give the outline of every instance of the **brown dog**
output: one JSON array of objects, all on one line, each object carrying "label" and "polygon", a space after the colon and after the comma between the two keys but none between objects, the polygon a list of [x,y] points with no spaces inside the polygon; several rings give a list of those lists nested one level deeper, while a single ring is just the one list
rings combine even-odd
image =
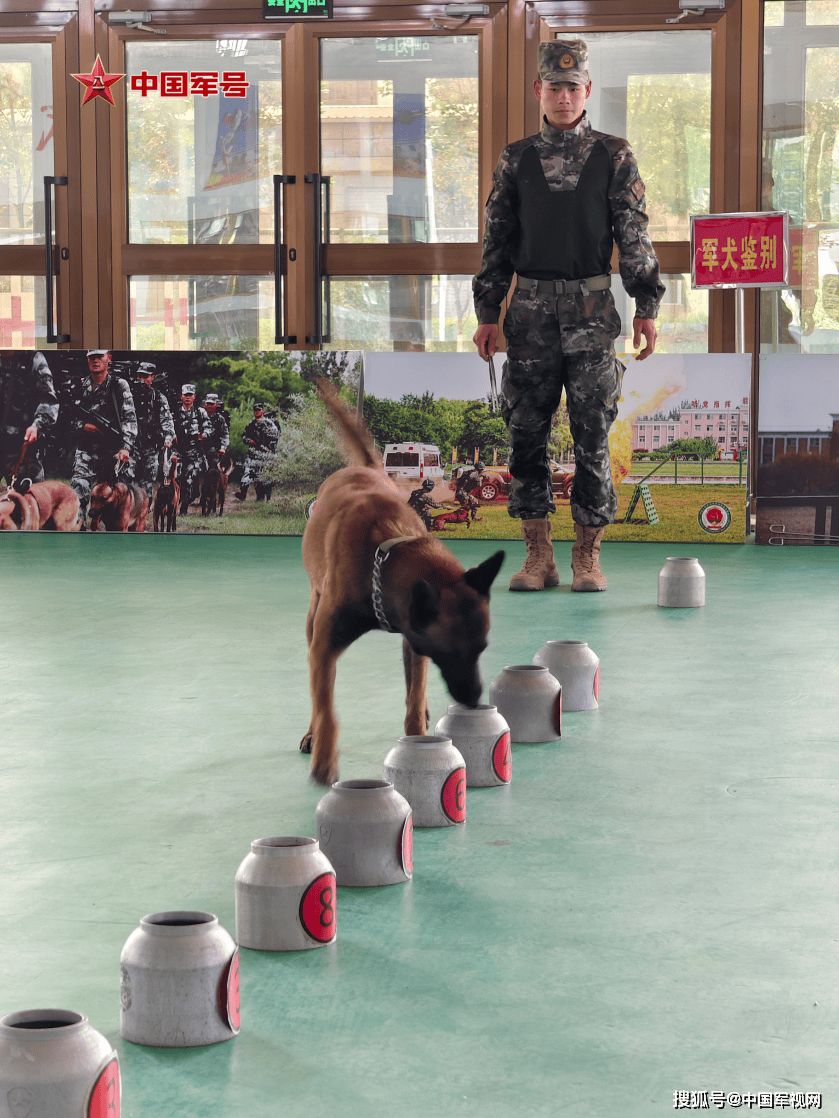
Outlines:
[{"label": "brown dog", "polygon": [[470,510],[468,506],[464,505],[459,508],[434,516],[432,520],[431,527],[431,531],[443,531],[446,524],[466,523],[467,527],[471,528]]},{"label": "brown dog", "polygon": [[232,460],[227,455],[222,454],[216,463],[211,464],[201,483],[201,515],[206,516],[217,511],[220,518],[223,514],[224,506],[228,482],[229,472],[233,465]]},{"label": "brown dog", "polygon": [[[337,658],[363,633],[383,626],[402,634],[407,690],[405,732],[410,735],[426,734],[429,718],[426,696],[428,659],[435,661],[454,700],[474,708],[483,693],[477,662],[486,645],[489,626],[489,589],[504,560],[502,551],[467,572],[440,541],[428,535],[426,528],[385,474],[371,437],[356,425],[355,416],[341,403],[333,387],[321,378],[318,391],[339,426],[354,464],[333,474],[321,486],[303,537],[303,561],[312,586],[307,631],[313,712],[310,726],[299,747],[312,755],[312,780],[327,785],[337,779],[337,724],[332,703]],[[378,570],[374,601],[374,565]]]},{"label": "brown dog", "polygon": [[132,483],[105,481],[96,484],[91,491],[90,514],[90,531],[98,531],[100,523],[104,525],[107,531],[127,532],[131,530],[140,533],[145,531],[149,510],[149,502],[147,494],[138,486]]},{"label": "brown dog", "polygon": [[64,532],[79,530],[79,498],[70,486],[59,481],[44,481],[32,484],[28,492],[36,501],[39,512],[39,528]]},{"label": "brown dog", "polygon": [[167,473],[165,480],[157,489],[154,500],[153,519],[154,533],[165,531],[171,533],[176,531],[177,523],[177,515],[180,499],[180,488],[177,482],[178,466],[178,455],[173,453],[165,465]]},{"label": "brown dog", "polygon": [[0,496],[0,531],[31,531],[38,530],[40,519],[38,504],[29,492],[21,493],[13,489],[9,489]]}]

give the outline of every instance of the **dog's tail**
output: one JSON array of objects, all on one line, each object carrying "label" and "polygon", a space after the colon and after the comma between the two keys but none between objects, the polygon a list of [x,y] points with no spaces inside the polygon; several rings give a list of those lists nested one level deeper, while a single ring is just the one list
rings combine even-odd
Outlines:
[{"label": "dog's tail", "polygon": [[317,392],[331,414],[343,438],[348,456],[353,464],[375,468],[382,468],[382,458],[375,446],[372,436],[359,417],[344,404],[333,384],[323,377],[319,377],[316,382]]}]

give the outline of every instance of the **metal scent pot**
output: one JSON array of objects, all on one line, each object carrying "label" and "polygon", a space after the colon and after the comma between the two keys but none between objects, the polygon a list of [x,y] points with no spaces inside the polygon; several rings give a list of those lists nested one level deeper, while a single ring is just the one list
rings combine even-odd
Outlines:
[{"label": "metal scent pot", "polygon": [[562,690],[559,682],[544,665],[507,665],[491,684],[488,695],[490,703],[496,707],[509,726],[512,741],[521,743],[557,741],[561,738]]},{"label": "metal scent pot", "polygon": [[121,955],[121,998],[120,1035],[125,1039],[141,1045],[178,1048],[209,1045],[228,1040],[238,1033],[240,1024],[239,955],[235,942],[213,914],[199,911],[172,911],[146,915],[126,942]]},{"label": "metal scent pot", "polygon": [[235,877],[236,937],[240,946],[263,951],[294,951],[322,947],[336,938],[336,876],[330,861],[320,850],[319,841],[309,837],[273,837],[253,840],[250,852],[241,863]]},{"label": "metal scent pot", "polygon": [[120,1113],[121,1090],[118,1057],[108,1040],[89,1025],[87,1017],[75,1012],[58,1009],[37,1009],[8,1014],[0,1019],[0,1114],[14,1118],[112,1118]]},{"label": "metal scent pot", "polygon": [[597,709],[599,703],[599,658],[589,647],[587,642],[575,640],[550,640],[533,656],[533,663],[547,667],[549,671],[561,684],[563,712]]},{"label": "metal scent pot", "polygon": [[659,607],[682,608],[697,608],[705,605],[705,573],[697,558],[668,557],[659,573],[658,580],[658,598],[657,603]]},{"label": "metal scent pot", "polygon": [[435,734],[449,737],[464,759],[467,787],[487,787],[509,784],[511,779],[511,746],[510,728],[495,706],[483,703],[472,709],[458,703],[452,703],[435,727]]},{"label": "metal scent pot", "polygon": [[406,799],[386,780],[358,779],[336,782],[316,806],[315,828],[321,849],[334,867],[338,885],[364,887],[403,883],[411,878],[413,871],[413,827],[411,807]]},{"label": "metal scent pot", "polygon": [[436,735],[401,736],[383,761],[383,778],[392,783],[411,805],[414,827],[442,827],[456,825],[466,821],[466,769],[463,757],[453,744],[450,736]]}]

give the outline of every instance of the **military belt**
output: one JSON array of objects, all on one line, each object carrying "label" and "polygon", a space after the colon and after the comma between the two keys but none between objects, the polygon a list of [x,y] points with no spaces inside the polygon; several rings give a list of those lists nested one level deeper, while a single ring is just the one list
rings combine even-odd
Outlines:
[{"label": "military belt", "polygon": [[566,280],[560,279],[552,280],[517,277],[517,288],[541,295],[549,295],[553,296],[571,294],[581,294],[585,295],[592,291],[608,290],[611,286],[611,274],[607,274],[576,280]]}]

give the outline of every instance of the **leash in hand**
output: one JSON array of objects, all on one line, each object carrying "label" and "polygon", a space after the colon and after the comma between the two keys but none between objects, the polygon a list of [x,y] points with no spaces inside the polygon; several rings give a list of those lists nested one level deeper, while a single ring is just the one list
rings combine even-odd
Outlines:
[{"label": "leash in hand", "polygon": [[497,412],[499,408],[496,377],[493,356],[489,354],[488,359],[490,382],[490,390],[491,396],[490,409],[492,413]]}]

